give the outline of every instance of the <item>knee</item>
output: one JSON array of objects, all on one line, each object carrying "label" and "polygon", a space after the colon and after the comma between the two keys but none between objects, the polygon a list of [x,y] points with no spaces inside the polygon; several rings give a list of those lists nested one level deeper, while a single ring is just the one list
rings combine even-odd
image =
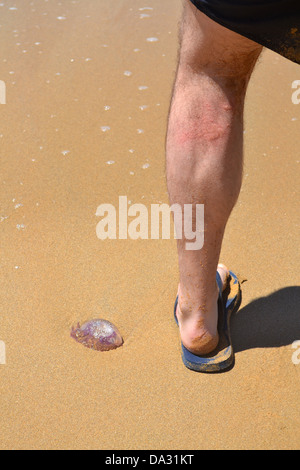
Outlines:
[{"label": "knee", "polygon": [[204,55],[200,54],[195,56],[189,53],[181,55],[177,75],[177,82],[178,86],[183,88],[191,84],[202,86],[206,86],[206,90],[210,93],[215,92],[221,98],[227,98],[227,108],[235,108],[244,99],[249,81],[258,57],[257,52],[252,52],[244,56],[240,55],[237,58],[233,53],[231,57],[224,57],[221,53],[211,52],[210,57],[204,61]]},{"label": "knee", "polygon": [[190,1],[186,1],[185,11],[181,29],[180,64],[181,69],[191,73],[198,74],[206,73],[215,80],[237,91],[245,89],[258,58],[262,50],[262,46],[218,24],[196,9]]}]

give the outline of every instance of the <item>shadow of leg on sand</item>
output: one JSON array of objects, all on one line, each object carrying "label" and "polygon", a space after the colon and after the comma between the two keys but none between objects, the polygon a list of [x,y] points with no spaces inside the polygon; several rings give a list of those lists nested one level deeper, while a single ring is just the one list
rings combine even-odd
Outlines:
[{"label": "shadow of leg on sand", "polygon": [[250,349],[259,348],[278,347],[292,344],[296,340],[300,340],[300,286],[291,286],[277,291],[266,297],[259,298],[253,301],[239,311],[232,319],[231,328],[235,353]]}]

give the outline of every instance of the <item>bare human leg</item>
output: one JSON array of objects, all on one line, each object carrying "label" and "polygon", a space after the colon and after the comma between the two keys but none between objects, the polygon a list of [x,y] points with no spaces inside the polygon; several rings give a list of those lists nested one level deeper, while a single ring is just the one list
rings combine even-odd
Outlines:
[{"label": "bare human leg", "polygon": [[[218,345],[217,319],[218,321],[216,272],[218,265],[223,237],[227,221],[239,195],[242,179],[243,157],[243,120],[244,102],[247,86],[256,62],[262,50],[261,46],[215,23],[199,11],[189,0],[185,0],[183,19],[181,29],[181,46],[178,68],[170,111],[166,150],[168,190],[171,204],[194,204],[204,204],[205,208],[204,247],[197,251],[189,251],[185,249],[186,239],[178,240],[178,251],[180,278],[177,316],[180,329],[181,339],[185,347],[195,354],[208,354]],[[225,284],[228,272],[226,267],[220,265],[218,270]]]}]

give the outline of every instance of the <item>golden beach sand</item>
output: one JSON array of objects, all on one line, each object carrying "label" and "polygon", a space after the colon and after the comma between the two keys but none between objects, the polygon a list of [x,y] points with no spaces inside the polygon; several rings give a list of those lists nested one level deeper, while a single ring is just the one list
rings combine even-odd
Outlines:
[{"label": "golden beach sand", "polygon": [[[179,337],[172,310],[177,290],[178,272],[175,240],[99,240],[96,235],[96,208],[103,203],[118,205],[119,195],[126,195],[130,201],[147,205],[168,201],[165,178],[164,145],[169,104],[176,64],[181,1],[177,0],[76,0],[44,1],[2,0],[0,7],[0,78],[6,85],[6,105],[0,105],[0,177],[1,281],[0,338],[6,345],[6,364],[0,365],[0,449],[297,449],[300,444],[300,409],[299,400],[300,366],[292,362],[292,342],[300,340],[299,303],[299,138],[300,106],[292,103],[292,82],[300,78],[300,67],[269,51],[264,52],[256,69],[247,96],[245,126],[245,173],[241,196],[228,225],[221,259],[243,279],[243,305],[231,324],[237,363],[233,369],[220,375],[197,374],[186,369],[181,362]],[[72,324],[99,317],[116,323],[125,338],[124,347],[108,353],[95,352],[83,347],[69,337]]]}]

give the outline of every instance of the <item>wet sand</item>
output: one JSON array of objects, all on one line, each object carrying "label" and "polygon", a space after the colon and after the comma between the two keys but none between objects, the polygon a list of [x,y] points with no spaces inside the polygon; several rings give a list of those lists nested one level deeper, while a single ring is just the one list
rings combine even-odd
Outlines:
[{"label": "wet sand", "polygon": [[[266,50],[255,71],[247,98],[245,128],[245,174],[241,196],[228,225],[221,259],[244,280],[242,308],[231,324],[236,357],[235,367],[227,373],[216,375],[197,374],[187,370],[181,362],[178,332],[172,316],[178,278],[175,240],[131,240],[100,241],[96,236],[96,208],[103,203],[118,204],[118,196],[125,195],[133,202],[146,204],[168,202],[165,179],[164,144],[169,103],[177,56],[177,30],[182,2],[175,0],[117,0],[113,2],[88,0],[50,2],[34,0],[30,2],[3,0],[0,7],[0,77],[7,85],[7,104],[0,106],[1,177],[0,181],[1,279],[0,339],[6,343],[7,365],[0,365],[1,427],[0,449],[297,449],[300,443],[299,389],[300,365],[293,364],[291,343],[300,339],[299,304],[299,135],[300,107],[291,103],[292,82],[300,78],[300,67]],[[117,325],[125,339],[124,347],[108,353],[92,352],[69,337],[72,324],[102,316]]]}]

